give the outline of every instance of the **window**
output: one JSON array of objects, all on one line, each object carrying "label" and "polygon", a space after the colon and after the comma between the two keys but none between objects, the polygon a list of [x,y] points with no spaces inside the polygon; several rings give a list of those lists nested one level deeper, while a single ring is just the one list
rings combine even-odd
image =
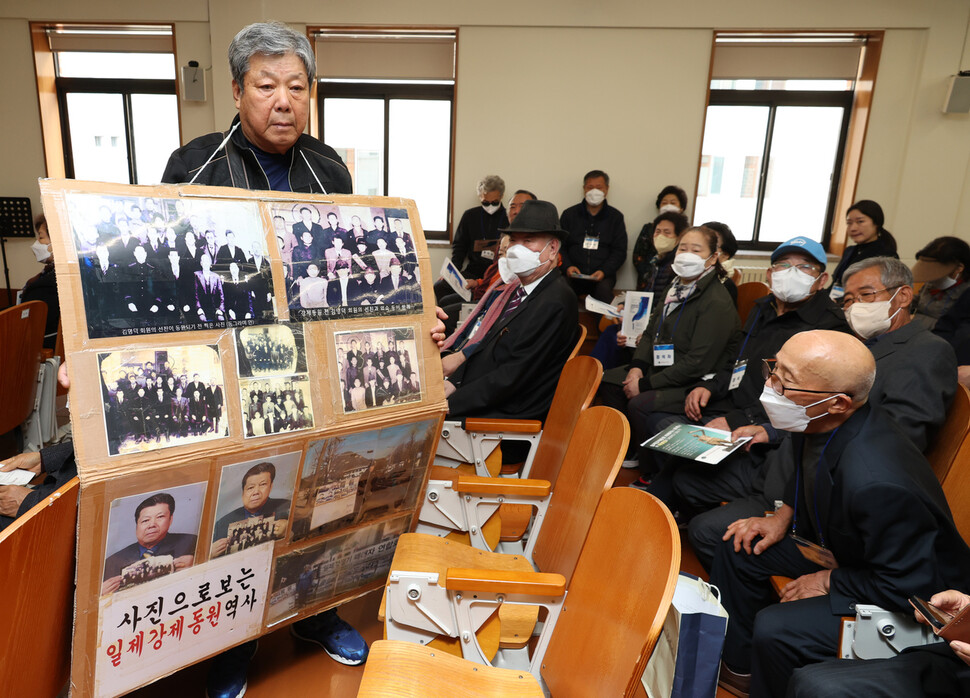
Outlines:
[{"label": "window", "polygon": [[53,58],[55,87],[65,175],[70,178],[137,184],[159,183],[169,154],[180,145],[179,120],[171,26],[96,27],[80,25],[60,25],[44,28]]},{"label": "window", "polygon": [[376,30],[369,33],[319,29],[315,32],[317,61],[321,73],[318,77],[318,131],[322,140],[338,151],[350,170],[356,194],[408,197],[416,201],[427,239],[448,239],[450,218],[456,32],[452,30]]},{"label": "window", "polygon": [[700,164],[694,217],[696,221],[719,220],[730,225],[738,240],[750,248],[770,248],[799,234],[828,244],[836,224],[835,209],[842,191],[841,177],[853,110],[853,94],[865,42],[854,36],[806,35],[756,37],[748,35],[719,34],[715,40],[715,53]]}]

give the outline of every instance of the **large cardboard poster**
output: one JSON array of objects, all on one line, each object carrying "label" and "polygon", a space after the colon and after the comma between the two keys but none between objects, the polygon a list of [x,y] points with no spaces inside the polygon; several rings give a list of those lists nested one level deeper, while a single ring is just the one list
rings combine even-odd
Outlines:
[{"label": "large cardboard poster", "polygon": [[428,334],[434,322],[427,248],[413,201],[381,197],[325,196],[189,186],[144,187],[46,179],[40,184],[53,242],[71,392],[70,406],[81,487],[72,688],[76,695],[117,696],[279,626],[381,587],[399,534],[413,528],[446,405],[437,350]]}]

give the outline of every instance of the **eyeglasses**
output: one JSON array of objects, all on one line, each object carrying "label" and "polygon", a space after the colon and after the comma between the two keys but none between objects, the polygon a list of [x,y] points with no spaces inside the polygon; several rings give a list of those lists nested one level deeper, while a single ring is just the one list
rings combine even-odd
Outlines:
[{"label": "eyeglasses", "polygon": [[796,264],[792,264],[788,262],[779,262],[771,265],[772,271],[780,272],[785,271],[793,267],[804,273],[814,277],[816,277],[819,272],[817,266],[809,263]]},{"label": "eyeglasses", "polygon": [[843,297],[839,302],[840,307],[844,309],[851,306],[854,302],[869,303],[874,302],[875,298],[879,293],[891,291],[900,288],[900,285],[888,287],[880,290],[862,292],[856,297],[853,296]]},{"label": "eyeglasses", "polygon": [[776,359],[762,359],[762,371],[763,379],[769,383],[771,388],[780,395],[784,396],[786,390],[814,394],[827,394],[840,393],[852,398],[853,394],[845,391],[831,390],[812,390],[789,386],[785,386],[775,372],[774,366]]}]

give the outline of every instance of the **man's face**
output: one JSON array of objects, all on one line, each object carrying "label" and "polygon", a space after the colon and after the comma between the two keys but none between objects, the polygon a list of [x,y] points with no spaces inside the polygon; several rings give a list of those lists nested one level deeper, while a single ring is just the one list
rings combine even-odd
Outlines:
[{"label": "man's face", "polygon": [[330,213],[327,217],[328,222],[329,226],[333,229],[337,229],[338,219],[335,213]]},{"label": "man's face", "polygon": [[908,308],[912,301],[912,292],[910,286],[901,286],[897,288],[888,288],[883,284],[880,267],[869,267],[850,276],[845,282],[845,290],[843,299],[850,308],[857,303],[863,303],[861,294],[875,293],[868,302],[890,301],[889,316],[894,316],[900,308]]},{"label": "man's face", "polygon": [[[807,274],[816,279],[810,290],[810,294],[814,294],[826,284],[828,280],[828,275],[821,269],[821,265],[815,260],[805,255],[794,253],[788,253],[778,258],[772,265],[786,263],[798,268],[800,272]],[[769,287],[770,285],[773,272],[772,267],[769,267],[767,274]]]},{"label": "man's face", "polygon": [[531,199],[527,194],[519,193],[513,196],[509,203],[508,214],[510,224],[518,214],[523,203]]},{"label": "man's face", "polygon": [[584,182],[584,194],[592,189],[598,189],[605,194],[608,194],[609,186],[603,177],[591,177]]},{"label": "man's face", "polygon": [[[540,253],[540,262],[543,263],[555,258],[555,256],[558,252],[558,241],[551,235],[540,233],[523,233],[509,232],[509,246],[521,244],[529,249]],[[544,266],[542,270],[547,269]]]},{"label": "man's face", "polygon": [[140,545],[147,548],[153,547],[165,538],[172,521],[172,515],[167,504],[161,503],[146,507],[140,512],[136,524],[136,537]]},{"label": "man's face", "polygon": [[233,80],[233,97],[239,112],[242,130],[249,141],[266,152],[283,154],[292,148],[306,127],[309,110],[310,87],[303,61],[294,54],[275,56],[256,54],[249,59],[249,69],[244,78],[242,87]]},{"label": "man's face", "polygon": [[264,506],[270,495],[272,487],[272,479],[268,472],[262,472],[251,476],[247,478],[243,488],[242,499],[244,507],[250,512],[254,512],[260,510]]},{"label": "man's face", "polygon": [[147,258],[147,253],[142,246],[137,246],[134,251],[134,256],[137,262],[141,264],[145,262]]}]

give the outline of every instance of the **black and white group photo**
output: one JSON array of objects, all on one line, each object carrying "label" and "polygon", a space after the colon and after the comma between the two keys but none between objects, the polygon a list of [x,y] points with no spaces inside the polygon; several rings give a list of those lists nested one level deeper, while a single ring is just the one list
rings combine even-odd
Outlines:
[{"label": "black and white group photo", "polygon": [[299,431],[313,428],[315,424],[310,395],[308,375],[297,375],[268,378],[240,378],[240,396],[244,433],[247,438]]},{"label": "black and white group photo", "polygon": [[235,329],[235,337],[238,374],[241,378],[280,375],[302,374],[307,372],[306,355],[303,326],[299,323],[255,326]]},{"label": "black and white group photo", "polygon": [[215,344],[99,353],[98,358],[101,379],[102,401],[109,455],[134,453],[228,436],[223,375],[218,348]]},{"label": "black and white group photo", "polygon": [[335,333],[337,375],[339,380],[341,409],[344,414],[417,401],[421,400],[421,382],[417,361],[417,349],[413,328],[399,328],[343,332]]},{"label": "black and white group photo", "polygon": [[77,193],[68,196],[68,208],[78,259],[88,331],[90,338],[211,329],[273,322],[276,318],[271,267],[258,205],[255,201],[223,201],[128,197]]},{"label": "black and white group photo", "polygon": [[410,313],[420,310],[421,298],[419,264],[406,210],[348,206],[331,206],[298,203],[273,206],[273,225],[286,273],[287,296],[292,319],[304,320],[357,316]]}]

